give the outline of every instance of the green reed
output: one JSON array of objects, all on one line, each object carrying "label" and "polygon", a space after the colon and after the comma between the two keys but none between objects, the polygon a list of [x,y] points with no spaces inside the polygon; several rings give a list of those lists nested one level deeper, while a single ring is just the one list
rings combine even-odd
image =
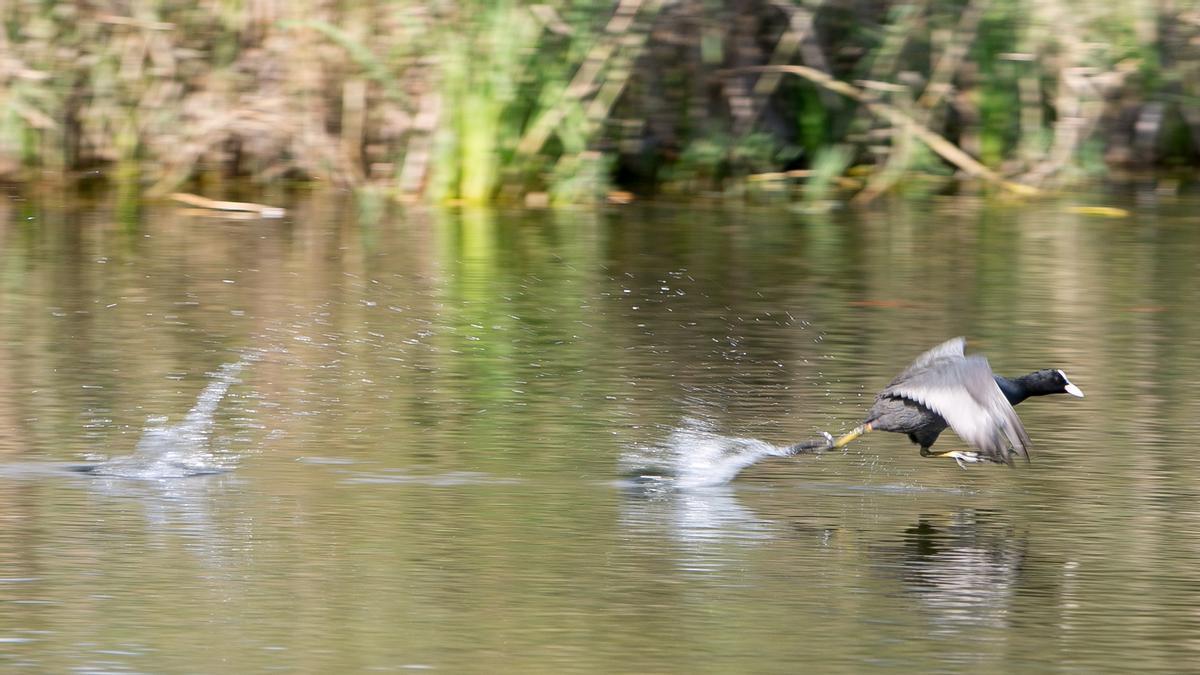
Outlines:
[{"label": "green reed", "polygon": [[[545,203],[596,200],[614,187],[649,194],[723,191],[740,196],[746,177],[802,168],[821,180],[796,179],[796,192],[882,194],[924,174],[950,174],[956,167],[865,101],[904,116],[1008,179],[1046,188],[1127,168],[1194,167],[1200,156],[1200,20],[1192,9],[1142,0],[1101,5],[1080,0],[912,0],[864,6],[808,0],[717,3],[705,0],[546,2],[473,0],[259,3],[104,0],[92,3],[14,0],[0,6],[0,176],[12,179],[101,174],[160,194],[182,188],[223,192],[225,178],[247,178],[260,184],[300,179],[370,190],[406,200]],[[802,64],[861,91],[860,101],[792,75],[745,71],[745,66]],[[828,167],[844,164],[863,180],[831,182]]]}]

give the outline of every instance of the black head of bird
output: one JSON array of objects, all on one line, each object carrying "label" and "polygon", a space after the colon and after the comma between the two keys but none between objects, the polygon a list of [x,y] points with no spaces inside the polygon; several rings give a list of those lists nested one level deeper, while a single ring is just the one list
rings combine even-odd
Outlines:
[{"label": "black head of bird", "polygon": [[1010,404],[1015,405],[1032,396],[1040,396],[1065,393],[1080,398],[1084,397],[1083,392],[1075,385],[1071,383],[1063,371],[1056,369],[1042,369],[1014,379],[1007,378],[997,375],[993,377]]},{"label": "black head of bird", "polygon": [[[1067,378],[1063,370],[1045,369],[1012,379],[995,376],[984,356],[964,354],[964,339],[960,337],[947,341],[923,354],[879,393],[863,424],[830,443],[826,447],[841,447],[865,433],[876,430],[904,433],[919,446],[922,456],[951,457],[961,465],[984,461],[1011,464],[1015,455],[1027,460],[1031,442],[1013,407],[1028,397],[1064,393],[1083,398],[1083,392]],[[948,426],[976,450],[935,453],[929,449]]]}]

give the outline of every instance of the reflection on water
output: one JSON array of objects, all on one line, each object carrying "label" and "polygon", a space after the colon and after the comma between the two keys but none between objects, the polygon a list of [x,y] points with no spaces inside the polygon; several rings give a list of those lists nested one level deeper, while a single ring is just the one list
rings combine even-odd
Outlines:
[{"label": "reflection on water", "polygon": [[695,489],[679,489],[668,482],[638,481],[620,485],[623,494],[620,527],[632,535],[674,542],[679,552],[676,561],[680,570],[701,574],[713,571],[731,563],[730,556],[723,550],[726,544],[747,545],[771,538],[775,524],[758,516],[738,503],[734,489],[728,486],[714,486]]},{"label": "reflection on water", "polygon": [[1025,536],[988,520],[988,513],[966,510],[955,513],[948,518],[924,517],[902,532],[899,546],[876,548],[874,555],[884,572],[897,574],[907,590],[932,614],[932,622],[937,632],[952,634],[968,630],[974,624],[1007,629],[1011,614],[1011,603],[1026,554],[1027,542]]},{"label": "reflection on water", "polygon": [[158,476],[156,480],[129,480],[129,478],[145,478],[142,474],[128,475],[99,474],[87,482],[88,500],[95,502],[103,501],[107,506],[122,505],[143,517],[143,528],[151,545],[166,547],[177,545],[192,554],[203,567],[209,570],[227,570],[247,543],[244,525],[227,521],[218,523],[214,521],[214,503],[235,489],[238,480],[230,475],[190,474],[185,481],[182,476]]},{"label": "reflection on water", "polygon": [[511,478],[498,478],[481,472],[463,471],[454,471],[440,474],[426,475],[415,475],[402,470],[393,469],[369,472],[354,472],[342,479],[342,483],[347,485],[362,484],[412,484],[439,487],[450,487],[470,485],[507,484],[521,481]]},{"label": "reflection on water", "polygon": [[[1094,221],[1047,203],[1031,209],[959,199],[816,217],[769,211],[625,209],[593,213],[402,212],[359,223],[351,205],[306,196],[283,222],[200,221],[154,207],[118,215],[106,205],[0,200],[0,608],[0,664],[21,672],[224,672],[436,669],[447,672],[863,672],[1180,670],[1200,657],[1194,590],[1200,583],[1200,458],[1190,445],[1200,433],[1199,235],[1190,203],[1162,203],[1126,221]],[[784,458],[780,446],[855,426],[875,393],[916,353],[960,333],[1002,373],[1046,362],[1063,367],[1090,395],[1075,405],[1021,408],[1035,448],[1030,466],[959,468],[919,457],[906,438],[873,434],[841,451]],[[111,457],[110,472],[159,480],[78,474],[67,467]],[[216,475],[165,478],[212,468],[233,469]],[[145,422],[191,410],[181,421]]]}]

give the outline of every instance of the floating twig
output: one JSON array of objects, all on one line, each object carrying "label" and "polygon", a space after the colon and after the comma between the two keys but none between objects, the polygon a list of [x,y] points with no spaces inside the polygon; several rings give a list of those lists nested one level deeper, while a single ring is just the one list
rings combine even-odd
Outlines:
[{"label": "floating twig", "polygon": [[284,208],[249,202],[240,202],[215,200],[189,193],[176,192],[169,195],[171,199],[188,205],[210,210],[234,212],[244,212],[256,213],[262,218],[282,218],[287,213]]}]

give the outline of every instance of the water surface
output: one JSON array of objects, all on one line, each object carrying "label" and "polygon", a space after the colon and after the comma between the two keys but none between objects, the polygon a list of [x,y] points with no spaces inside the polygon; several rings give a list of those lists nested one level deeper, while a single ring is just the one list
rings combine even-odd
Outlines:
[{"label": "water surface", "polygon": [[[101,201],[8,194],[0,204],[0,600],[0,661],[15,670],[137,672],[436,670],[447,672],[964,672],[1190,671],[1200,666],[1200,463],[1196,451],[1200,362],[1200,237],[1193,203],[1141,203],[1130,220],[1089,219],[1048,203],[1025,208],[960,199],[812,217],[773,210],[640,207],[598,212],[372,212],[332,198],[301,198],[281,222],[211,219],[153,205],[132,212]],[[921,350],[961,334],[1003,374],[1062,367],[1089,397],[1030,400],[1018,409],[1034,442],[1030,466],[958,468],[951,460],[922,459],[904,437],[875,433],[834,454],[773,458],[771,447],[857,425],[876,391]],[[679,467],[702,473],[714,447],[759,454],[728,483],[681,487]],[[120,468],[97,476],[68,470],[80,464]],[[185,462],[150,462],[182,448]],[[949,431],[937,446],[963,447]]]}]

